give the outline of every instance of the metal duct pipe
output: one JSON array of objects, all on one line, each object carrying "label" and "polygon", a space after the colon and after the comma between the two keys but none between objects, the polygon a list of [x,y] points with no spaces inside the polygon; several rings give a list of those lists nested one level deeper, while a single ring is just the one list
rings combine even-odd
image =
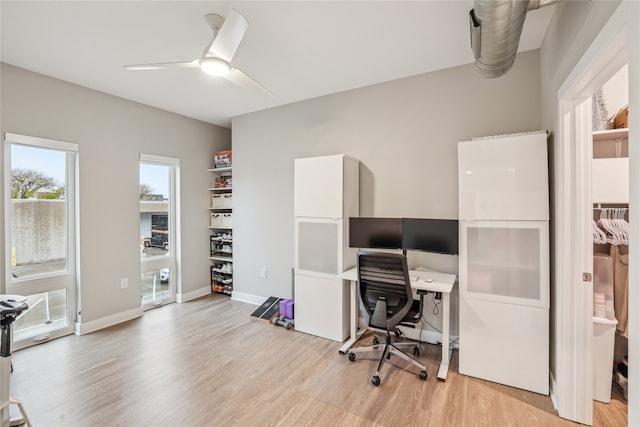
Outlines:
[{"label": "metal duct pipe", "polygon": [[527,11],[552,4],[558,0],[475,0],[474,7],[470,12],[471,47],[474,53],[477,71],[485,78],[495,78],[504,75],[514,63],[523,26]]}]

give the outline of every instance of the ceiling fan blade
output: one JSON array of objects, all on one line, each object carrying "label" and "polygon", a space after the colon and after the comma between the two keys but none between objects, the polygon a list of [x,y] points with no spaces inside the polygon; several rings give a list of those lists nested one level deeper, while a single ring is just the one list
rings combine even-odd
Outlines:
[{"label": "ceiling fan blade", "polygon": [[248,27],[248,23],[244,17],[235,10],[231,10],[215,38],[208,51],[209,56],[214,56],[230,62],[243,38]]},{"label": "ceiling fan blade", "polygon": [[199,67],[199,59],[194,59],[193,61],[189,62],[158,63],[144,64],[129,65],[125,65],[124,68],[128,70],[132,70],[136,71],[141,70],[147,70],[170,69],[195,68]]},{"label": "ceiling fan blade", "polygon": [[232,68],[228,74],[224,78],[229,81],[246,90],[265,98],[274,98],[276,97],[273,93],[239,69]]}]

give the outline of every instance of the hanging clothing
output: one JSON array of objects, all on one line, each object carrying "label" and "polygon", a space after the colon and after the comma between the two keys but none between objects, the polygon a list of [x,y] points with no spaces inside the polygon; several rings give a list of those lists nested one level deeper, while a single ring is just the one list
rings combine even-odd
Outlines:
[{"label": "hanging clothing", "polygon": [[614,262],[614,304],[615,314],[618,322],[616,327],[620,334],[628,339],[628,261],[628,245],[611,245],[610,254]]}]

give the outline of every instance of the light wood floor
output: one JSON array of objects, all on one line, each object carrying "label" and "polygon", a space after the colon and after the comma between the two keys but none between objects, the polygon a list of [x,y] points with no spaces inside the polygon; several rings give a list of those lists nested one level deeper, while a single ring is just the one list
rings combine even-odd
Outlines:
[{"label": "light wood floor", "polygon": [[[35,427],[71,426],[349,426],[576,426],[555,414],[550,398],[457,374],[457,352],[445,383],[436,381],[439,347],[425,345],[420,358],[427,366],[429,377],[426,382],[419,380],[413,368],[398,362],[383,369],[381,386],[375,387],[368,382],[377,362],[363,357],[354,362],[338,352],[338,343],[273,326],[250,318],[254,306],[233,301],[223,296],[212,296],[182,304],[172,304],[146,313],[142,318],[84,336],[70,336],[13,353],[12,396],[22,400]],[[594,426],[622,426],[627,424],[626,405],[619,396],[609,405],[595,405]]]}]

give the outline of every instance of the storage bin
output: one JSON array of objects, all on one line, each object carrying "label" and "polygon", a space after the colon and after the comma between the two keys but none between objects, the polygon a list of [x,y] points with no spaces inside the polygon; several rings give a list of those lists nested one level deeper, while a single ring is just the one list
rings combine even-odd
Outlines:
[{"label": "storage bin", "polygon": [[222,222],[221,226],[227,228],[232,228],[232,214],[230,213],[224,213],[226,214],[222,214]]},{"label": "storage bin", "polygon": [[594,253],[593,260],[593,316],[599,318],[612,320],[615,319],[614,303],[613,294],[614,290],[613,279],[613,260],[610,255],[602,253]]},{"label": "storage bin", "polygon": [[223,206],[223,200],[222,195],[218,194],[212,194],[212,208],[219,208]]},{"label": "storage bin", "polygon": [[615,341],[615,331],[617,323],[615,319],[612,320],[593,317],[593,340],[592,344],[593,350],[593,376],[594,380],[593,395],[593,399],[605,403],[609,403],[611,399],[611,395],[613,368],[613,357]]},{"label": "storage bin", "polygon": [[221,207],[230,208],[232,207],[232,194],[223,194],[221,198]]},{"label": "storage bin", "polygon": [[594,203],[629,203],[629,157],[620,157],[618,158],[594,158],[592,161],[592,198]]},{"label": "storage bin", "polygon": [[222,225],[222,219],[221,214],[217,213],[211,213],[211,217],[210,224],[211,227],[221,227]]}]

